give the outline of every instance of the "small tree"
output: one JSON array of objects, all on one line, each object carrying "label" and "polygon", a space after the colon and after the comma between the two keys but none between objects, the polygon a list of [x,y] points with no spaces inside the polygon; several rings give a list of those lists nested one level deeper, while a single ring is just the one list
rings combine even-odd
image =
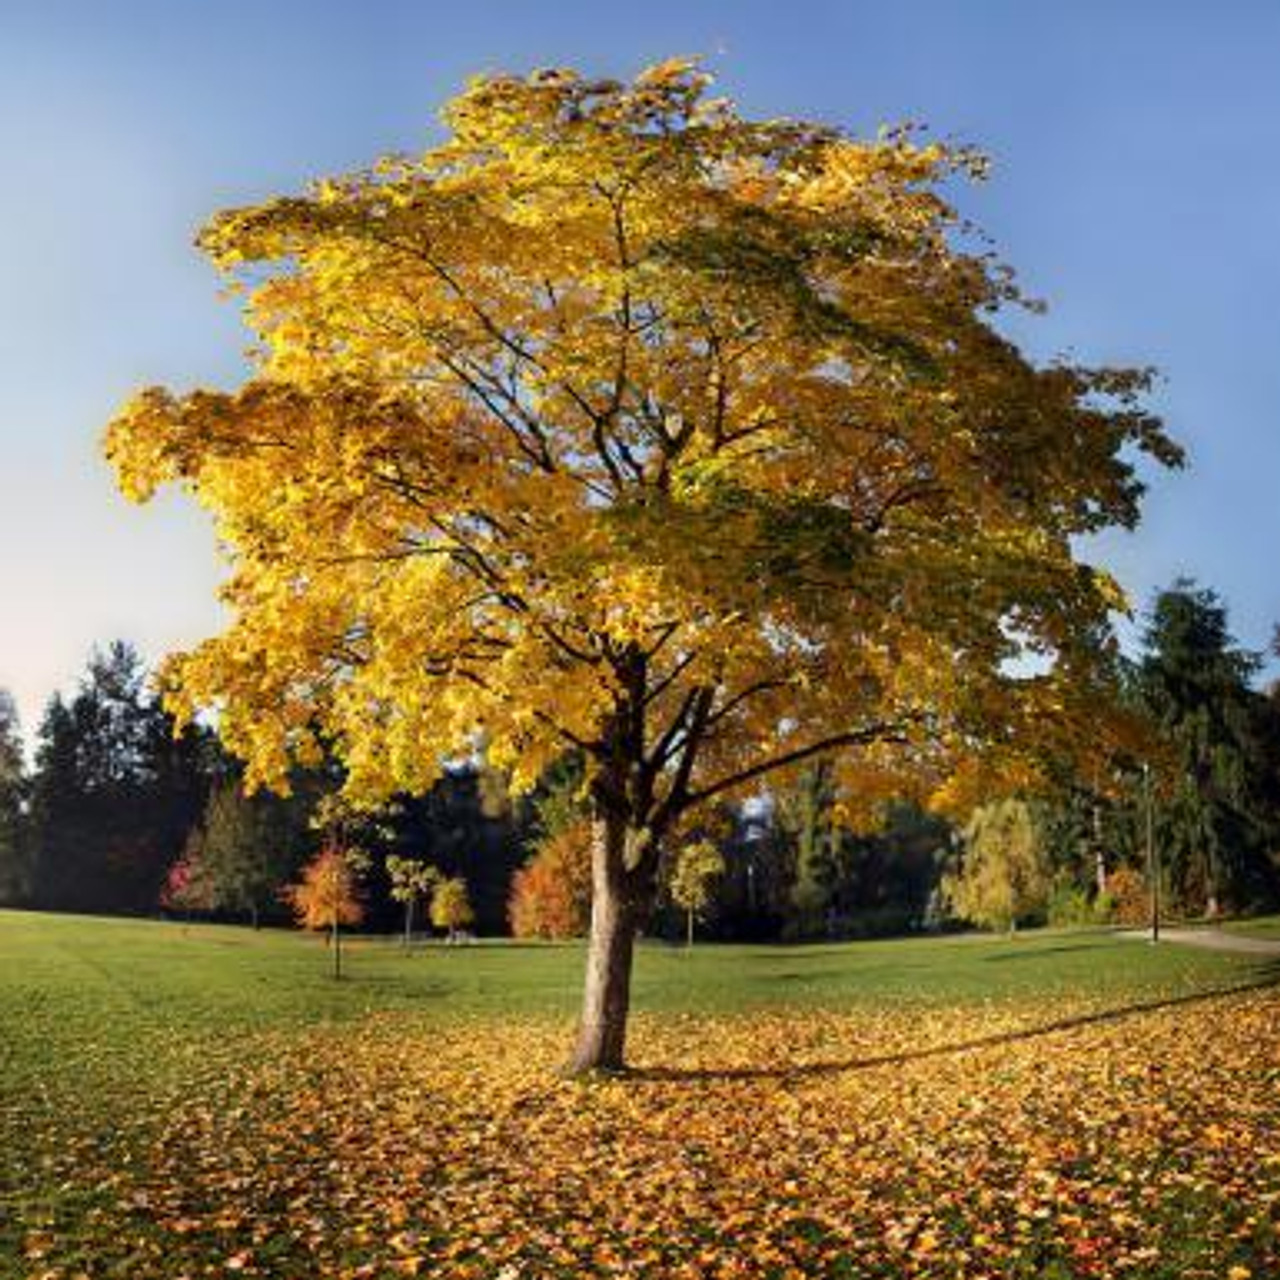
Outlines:
[{"label": "small tree", "polygon": [[669,890],[672,900],[686,912],[687,928],[687,946],[693,945],[695,919],[705,910],[710,901],[711,881],[723,874],[725,867],[724,859],[718,848],[709,841],[699,840],[683,846],[677,856],[669,882]]},{"label": "small tree", "polygon": [[386,869],[391,882],[390,892],[393,899],[405,905],[404,944],[407,951],[412,943],[412,925],[415,902],[431,893],[441,878],[438,870],[429,864],[413,859],[392,855],[386,859]]},{"label": "small tree", "polygon": [[509,920],[514,936],[560,939],[585,935],[589,926],[591,898],[591,829],[588,821],[580,821],[566,826],[540,841],[533,857],[514,877],[508,907]]},{"label": "small tree", "polygon": [[188,837],[182,855],[171,865],[160,894],[160,904],[163,909],[187,912],[192,910],[211,911],[216,905],[215,887],[203,854],[203,846],[198,827]]},{"label": "small tree", "polygon": [[945,898],[958,917],[988,928],[1003,928],[1013,933],[1018,918],[1045,906],[1052,883],[1042,835],[1032,807],[1021,799],[1005,799],[977,808],[963,832],[964,852],[960,871],[944,878],[942,889]]},{"label": "small tree", "polygon": [[472,923],[474,914],[470,903],[465,879],[459,876],[440,880],[435,887],[430,908],[430,920],[435,927],[446,930],[450,942],[455,940],[459,930]]},{"label": "small tree", "polygon": [[328,843],[303,870],[302,882],[287,887],[283,895],[292,907],[299,927],[312,930],[327,930],[333,956],[333,977],[341,978],[341,924],[357,924],[363,919],[364,911],[357,892],[358,875],[365,861],[364,855],[353,849],[344,849]]}]

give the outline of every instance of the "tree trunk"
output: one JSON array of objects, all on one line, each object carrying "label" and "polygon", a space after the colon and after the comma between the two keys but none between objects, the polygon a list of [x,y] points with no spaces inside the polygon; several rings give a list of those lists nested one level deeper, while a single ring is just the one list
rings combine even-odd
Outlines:
[{"label": "tree trunk", "polygon": [[260,918],[258,905],[255,901],[250,903],[251,926],[254,931],[260,930]]},{"label": "tree trunk", "polygon": [[687,910],[687,925],[686,946],[691,949],[694,942],[694,913],[691,908]]},{"label": "tree trunk", "polygon": [[596,1071],[621,1071],[623,1067],[635,935],[643,917],[644,894],[636,892],[635,873],[627,868],[628,830],[620,820],[596,820],[592,854],[592,906],[582,1016],[576,1045],[565,1074],[578,1075]]},{"label": "tree trunk", "polygon": [[1092,806],[1092,829],[1094,850],[1096,891],[1099,897],[1107,893],[1108,883],[1106,861],[1103,838],[1101,805],[1095,802]]}]

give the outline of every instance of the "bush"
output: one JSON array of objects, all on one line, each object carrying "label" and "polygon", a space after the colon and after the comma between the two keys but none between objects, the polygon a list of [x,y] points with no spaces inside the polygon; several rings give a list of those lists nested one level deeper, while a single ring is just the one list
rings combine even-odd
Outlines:
[{"label": "bush", "polygon": [[1057,927],[1071,927],[1092,925],[1104,922],[1107,918],[1111,905],[1108,894],[1092,899],[1086,890],[1068,882],[1060,882],[1054,886],[1047,904],[1047,916],[1049,925]]},{"label": "bush", "polygon": [[1108,876],[1108,888],[1106,896],[1110,901],[1110,918],[1117,923],[1128,925],[1146,925],[1150,919],[1150,894],[1144,878],[1135,868],[1121,866]]}]

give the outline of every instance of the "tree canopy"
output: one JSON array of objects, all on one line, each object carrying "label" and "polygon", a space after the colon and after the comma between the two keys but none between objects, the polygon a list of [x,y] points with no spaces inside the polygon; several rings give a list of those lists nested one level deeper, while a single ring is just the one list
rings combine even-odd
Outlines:
[{"label": "tree canopy", "polygon": [[[783,768],[835,754],[844,798],[946,792],[956,766],[986,755],[1016,775],[1044,737],[1069,738],[1106,679],[1108,611],[1123,602],[1113,581],[1074,555],[1074,536],[1139,518],[1138,453],[1175,465],[1181,456],[1143,405],[1146,371],[1033,365],[993,322],[1021,297],[1010,272],[969,236],[947,197],[958,179],[983,175],[983,157],[900,129],[866,142],[819,124],[744,119],[695,63],[674,59],[622,83],[559,70],[479,77],[444,110],[449,138],[423,155],[385,157],[366,170],[314,183],[307,192],[215,215],[198,241],[243,299],[256,342],[252,375],[235,392],[143,390],[111,424],[106,446],[125,492],[140,500],[176,480],[211,511],[230,561],[228,629],[168,666],[169,702],[187,714],[208,706],[254,780],[277,785],[331,743],[346,762],[348,794],[364,803],[429,786],[449,757],[478,743],[525,790],[567,749],[582,754],[602,835],[595,878],[596,938],[613,937],[611,991],[630,964],[629,939],[653,899],[662,843],[690,810]],[[578,1053],[579,1065],[617,1064],[626,995],[605,998],[613,1033]],[[1045,659],[1042,674],[1020,677],[1009,662],[1030,651]]]}]

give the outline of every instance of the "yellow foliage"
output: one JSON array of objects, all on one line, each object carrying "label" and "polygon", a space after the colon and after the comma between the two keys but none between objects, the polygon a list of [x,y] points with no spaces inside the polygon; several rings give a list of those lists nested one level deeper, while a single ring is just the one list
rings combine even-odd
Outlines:
[{"label": "yellow foliage", "polygon": [[435,927],[447,930],[451,935],[471,924],[475,918],[469,899],[465,878],[451,877],[438,882],[433,890],[430,909],[430,920]]},{"label": "yellow foliage", "polygon": [[[692,60],[672,59],[621,83],[561,70],[477,77],[446,109],[442,145],[212,218],[199,244],[242,295],[256,344],[253,375],[235,392],[143,390],[117,414],[105,445],[125,493],[139,500],[176,481],[211,512],[232,571],[222,593],[232,619],[225,633],[174,659],[164,675],[169,704],[184,716],[210,707],[253,783],[282,787],[290,766],[336,743],[355,803],[429,787],[445,759],[480,742],[520,792],[568,748],[585,756],[596,797],[636,828],[670,828],[683,811],[820,753],[851,751],[847,777],[868,795],[944,792],[957,761],[991,753],[1006,774],[1030,776],[1044,747],[1090,754],[1110,698],[1108,612],[1121,604],[1114,582],[1075,560],[1073,538],[1138,516],[1134,450],[1175,465],[1180,455],[1142,405],[1146,371],[1034,366],[991,326],[990,313],[1022,301],[1007,269],[970,247],[944,192],[955,176],[981,177],[982,157],[899,129],[864,142],[818,124],[749,120],[709,93],[711,77]],[[1044,675],[1018,679],[1008,664],[1027,650],[1047,660]]]}]

